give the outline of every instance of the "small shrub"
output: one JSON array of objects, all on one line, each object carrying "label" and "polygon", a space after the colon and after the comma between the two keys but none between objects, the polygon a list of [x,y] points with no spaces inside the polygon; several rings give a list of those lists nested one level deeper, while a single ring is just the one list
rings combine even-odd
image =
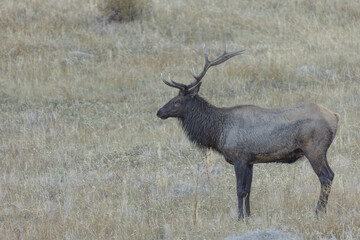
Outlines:
[{"label": "small shrub", "polygon": [[98,9],[99,7],[100,12],[104,13],[105,17],[108,21],[132,21],[141,18],[145,12],[149,12],[148,10],[150,6],[150,0],[104,0],[98,4]]}]

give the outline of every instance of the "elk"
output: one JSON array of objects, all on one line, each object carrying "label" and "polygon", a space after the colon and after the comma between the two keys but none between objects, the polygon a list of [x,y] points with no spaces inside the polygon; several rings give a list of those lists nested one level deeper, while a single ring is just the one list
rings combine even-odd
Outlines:
[{"label": "elk", "polygon": [[236,181],[236,189],[238,200],[238,219],[244,218],[243,207],[243,201],[245,201],[245,217],[250,216],[250,195],[254,164],[263,163],[293,163],[304,156],[308,159],[321,184],[320,196],[316,208],[316,216],[320,213],[326,213],[326,207],[334,175],[327,161],[327,152],[336,134],[339,115],[318,104],[311,103],[290,107],[268,109],[252,105],[243,105],[222,108],[214,106],[198,95],[202,79],[210,67],[220,64],[233,57],[242,54],[244,50],[226,53],[226,45],[224,45],[224,53],[216,59],[209,61],[205,43],[204,45],[205,65],[202,71],[198,76],[192,68],[193,81],[188,85],[173,81],[170,74],[167,82],[161,73],[161,79],[168,86],[179,89],[179,93],[161,108],[157,111],[157,116],[162,119],[166,119],[170,117],[177,118],[190,140],[200,147],[215,150],[224,156],[225,160],[234,166]]}]

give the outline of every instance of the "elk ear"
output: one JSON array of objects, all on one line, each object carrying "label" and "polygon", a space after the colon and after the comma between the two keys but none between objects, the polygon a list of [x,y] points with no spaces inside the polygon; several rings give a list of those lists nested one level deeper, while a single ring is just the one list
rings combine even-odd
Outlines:
[{"label": "elk ear", "polygon": [[202,83],[200,82],[198,85],[191,89],[189,93],[191,97],[192,96],[193,97],[197,95],[199,91],[200,87]]}]

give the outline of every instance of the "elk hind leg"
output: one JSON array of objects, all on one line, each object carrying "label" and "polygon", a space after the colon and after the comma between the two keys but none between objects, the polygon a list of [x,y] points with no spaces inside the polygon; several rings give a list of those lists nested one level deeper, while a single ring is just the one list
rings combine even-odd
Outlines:
[{"label": "elk hind leg", "polygon": [[326,152],[321,154],[317,154],[313,152],[306,151],[305,154],[307,158],[308,158],[313,169],[317,175],[321,184],[321,187],[320,196],[317,204],[316,213],[317,216],[319,213],[326,213],[326,207],[331,188],[331,185],[334,178],[334,174],[327,162]]}]

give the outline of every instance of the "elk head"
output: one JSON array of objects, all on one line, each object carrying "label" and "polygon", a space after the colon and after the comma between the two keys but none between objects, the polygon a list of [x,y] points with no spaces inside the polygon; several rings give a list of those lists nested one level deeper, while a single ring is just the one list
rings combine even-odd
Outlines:
[{"label": "elk head", "polygon": [[224,53],[219,57],[209,62],[207,50],[204,43],[203,47],[205,59],[205,65],[202,72],[197,76],[193,67],[192,71],[192,75],[196,79],[188,85],[176,82],[171,79],[171,75],[169,73],[169,81],[166,81],[161,73],[161,78],[164,83],[169,86],[179,89],[178,95],[172,99],[161,108],[157,111],[157,116],[163,119],[171,117],[183,118],[186,114],[189,108],[189,104],[191,104],[194,98],[198,94],[201,84],[201,80],[205,75],[207,71],[210,67],[218,65],[235,56],[244,53],[244,50],[237,51],[228,53],[226,51],[226,46],[224,43]]}]

